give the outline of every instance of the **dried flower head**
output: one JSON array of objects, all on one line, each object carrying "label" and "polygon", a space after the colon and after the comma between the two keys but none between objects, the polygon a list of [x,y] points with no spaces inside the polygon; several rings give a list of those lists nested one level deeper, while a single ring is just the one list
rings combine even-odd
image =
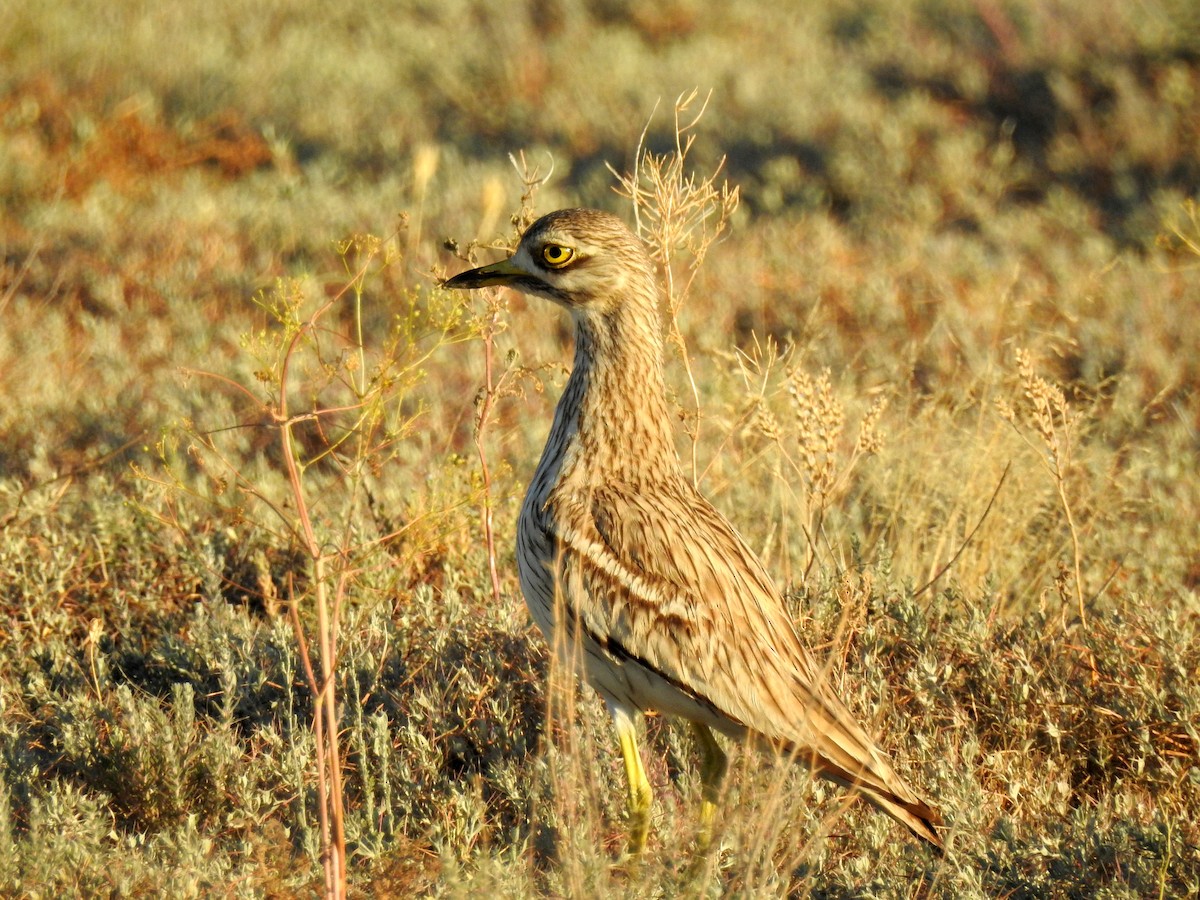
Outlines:
[{"label": "dried flower head", "polygon": [[787,389],[796,418],[800,465],[803,474],[813,492],[823,495],[829,493],[836,480],[836,460],[837,446],[845,425],[844,409],[833,393],[830,372],[827,368],[816,379],[801,370],[795,370],[789,374]]}]

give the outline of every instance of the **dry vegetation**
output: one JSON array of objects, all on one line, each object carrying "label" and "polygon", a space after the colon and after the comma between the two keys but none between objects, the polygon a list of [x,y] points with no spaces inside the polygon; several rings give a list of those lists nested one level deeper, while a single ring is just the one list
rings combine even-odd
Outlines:
[{"label": "dry vegetation", "polygon": [[[1200,13],[1188,2],[1008,0],[731,4],[605,0],[359,5],[42,2],[8,14],[0,44],[0,644],[0,895],[317,896],[322,889],[313,691],[296,638],[333,627],[351,896],[1189,897],[1200,893],[1200,226]],[[570,203],[634,212],[606,165],[626,173],[656,100],[644,144],[671,178],[672,98],[696,85],[714,90],[682,176],[719,167],[743,202],[697,268],[686,236],[659,229],[662,197],[643,195],[642,223],[673,272],[680,446],[707,492],[790,586],[797,622],[913,782],[940,801],[952,830],[943,861],[837,790],[737,753],[716,854],[692,860],[699,786],[688,734],[652,719],[647,757],[658,796],[651,849],[639,869],[613,866],[623,840],[621,768],[608,721],[588,691],[546,689],[556,678],[520,600],[510,548],[516,512],[569,360],[565,320],[553,309],[503,294],[490,306],[439,290],[436,277],[478,257],[514,239],[514,221]],[[554,175],[526,199],[507,152]],[[496,534],[492,579],[484,518]]]}]

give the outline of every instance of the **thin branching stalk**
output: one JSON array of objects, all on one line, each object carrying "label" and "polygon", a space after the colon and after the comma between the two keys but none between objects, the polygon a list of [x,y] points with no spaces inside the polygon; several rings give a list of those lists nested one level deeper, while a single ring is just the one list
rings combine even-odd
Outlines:
[{"label": "thin branching stalk", "polygon": [[485,384],[478,401],[478,409],[474,432],[474,441],[480,462],[483,486],[482,509],[482,519],[493,600],[497,605],[502,600],[493,523],[493,506],[492,483],[485,442],[485,433],[497,395],[498,387],[494,377],[493,363],[494,351],[494,338],[498,327],[501,307],[498,299],[489,296],[489,311],[483,326],[481,338],[484,346]]},{"label": "thin branching stalk", "polygon": [[[693,484],[699,485],[701,469],[698,458],[702,406],[693,366],[678,319],[706,253],[726,229],[739,201],[738,189],[717,181],[725,162],[723,158],[709,176],[699,177],[687,169],[687,158],[696,138],[694,132],[707,109],[708,95],[696,113],[691,111],[699,92],[694,89],[679,96],[674,105],[674,151],[659,156],[644,149],[649,121],[638,142],[633,170],[623,175],[610,168],[618,181],[617,192],[631,201],[637,231],[662,269],[666,299],[667,338],[680,354],[692,401],[684,424],[690,440],[690,459]],[[686,255],[686,274],[677,277],[678,256]]]},{"label": "thin branching stalk", "polygon": [[982,527],[991,511],[1011,468],[1011,462],[1005,467],[987,504],[974,526],[961,542],[959,547],[949,560],[942,566],[920,587],[913,591],[914,599],[920,596],[930,589],[951,569]]},{"label": "thin branching stalk", "polygon": [[1085,602],[1082,575],[1082,551],[1079,536],[1079,530],[1076,524],[1071,502],[1068,497],[1065,484],[1065,478],[1056,465],[1054,471],[1057,494],[1065,516],[1072,547],[1073,575],[1074,586],[1081,623],[1086,622]]},{"label": "thin branching stalk", "polygon": [[[479,326],[479,334],[484,350],[484,384],[477,398],[477,411],[473,438],[480,463],[483,492],[481,504],[481,515],[493,601],[499,605],[502,597],[494,530],[494,505],[493,486],[485,437],[496,402],[509,392],[508,380],[514,371],[512,358],[504,371],[497,377],[495,370],[495,337],[507,326],[502,317],[504,306],[499,292],[489,290],[486,294],[487,311]],[[510,156],[510,160],[520,176],[524,187],[521,199],[521,207],[513,221],[522,232],[533,219],[534,199],[537,191],[549,178],[553,170],[552,164],[548,174],[543,177],[537,167],[531,167],[522,153],[517,156]]]},{"label": "thin branching stalk", "polygon": [[[337,853],[331,827],[330,802],[331,793],[328,774],[324,708],[318,699],[314,705],[313,727],[315,752],[317,763],[318,799],[318,822],[322,863],[326,896],[336,898],[345,896],[344,853]],[[289,574],[289,614],[309,688],[314,698],[319,698],[323,693],[322,686],[315,673],[304,628],[299,615],[299,605],[294,593],[292,579]]]},{"label": "thin branching stalk", "polygon": [[[342,782],[342,760],[336,686],[338,642],[338,619],[349,573],[345,570],[348,552],[341,554],[335,597],[330,600],[330,559],[312,521],[308,491],[304,482],[305,465],[300,461],[292,428],[312,415],[291,416],[287,403],[292,363],[305,336],[315,332],[322,317],[350,290],[355,291],[355,327],[359,361],[358,404],[365,405],[366,385],[364,348],[362,342],[362,281],[381,244],[376,241],[366,241],[366,257],[347,285],[295,329],[284,350],[278,376],[278,398],[271,414],[279,426],[281,451],[288,487],[295,506],[299,526],[297,537],[311,566],[319,652],[320,677],[316,673],[295,595],[290,598],[290,617],[314,702],[314,729],[318,774],[318,797],[321,849],[326,898],[340,900],[346,896],[345,801]],[[363,422],[360,418],[351,431],[362,438]]]},{"label": "thin branching stalk", "polygon": [[[321,815],[322,860],[325,870],[326,897],[339,900],[346,894],[344,815],[344,801],[341,786],[335,678],[335,638],[330,620],[327,590],[326,557],[313,527],[299,462],[296,457],[292,427],[287,411],[287,371],[291,356],[290,349],[283,368],[277,413],[280,423],[281,447],[289,484],[297,509],[303,546],[312,566],[320,654],[321,678],[310,675],[310,687],[315,695],[314,726],[318,756],[319,801]],[[299,614],[292,617],[306,671],[312,672],[312,665]],[[291,344],[294,349],[299,332]]]},{"label": "thin branching stalk", "polygon": [[[1022,390],[1017,406],[999,397],[996,402],[999,413],[1035,452],[1039,460],[1051,476],[1059,504],[1064,516],[1071,544],[1073,589],[1081,623],[1087,623],[1086,608],[1082,571],[1082,547],[1072,499],[1067,488],[1067,478],[1073,463],[1074,444],[1079,423],[1079,415],[1071,409],[1061,388],[1036,373],[1032,353],[1019,347],[1014,355]],[[1036,432],[1040,443],[1035,443],[1026,431]]]}]

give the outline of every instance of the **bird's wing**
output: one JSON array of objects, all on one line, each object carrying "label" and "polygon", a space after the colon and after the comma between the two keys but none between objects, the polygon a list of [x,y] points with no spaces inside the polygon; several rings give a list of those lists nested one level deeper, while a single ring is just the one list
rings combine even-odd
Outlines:
[{"label": "bird's wing", "polygon": [[562,552],[563,577],[578,587],[566,590],[585,628],[616,643],[620,652],[688,690],[737,723],[836,780],[896,795],[907,802],[917,800],[828,685],[825,675],[799,641],[777,589],[755,555],[726,520],[685,481],[670,488],[644,492],[610,484],[556,506],[553,527]]}]

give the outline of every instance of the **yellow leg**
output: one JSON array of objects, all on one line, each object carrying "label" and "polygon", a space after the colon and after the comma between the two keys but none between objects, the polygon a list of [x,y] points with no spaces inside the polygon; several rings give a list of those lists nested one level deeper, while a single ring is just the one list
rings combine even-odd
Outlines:
[{"label": "yellow leg", "polygon": [[628,806],[630,827],[629,850],[632,855],[638,855],[644,850],[647,840],[653,794],[641,760],[637,745],[637,729],[633,718],[622,710],[614,710],[614,717],[627,777],[629,790]]},{"label": "yellow leg", "polygon": [[700,775],[702,784],[701,827],[698,841],[702,850],[706,849],[711,841],[713,824],[723,781],[727,768],[727,758],[708,727],[693,721],[691,727],[697,742],[701,757]]}]

